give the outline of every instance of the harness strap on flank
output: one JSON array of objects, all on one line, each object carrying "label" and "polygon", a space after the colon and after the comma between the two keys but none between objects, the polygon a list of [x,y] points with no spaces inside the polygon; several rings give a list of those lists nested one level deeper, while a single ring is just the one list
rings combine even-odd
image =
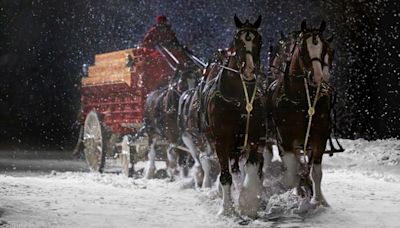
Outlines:
[{"label": "harness strap on flank", "polygon": [[[316,93],[314,99],[313,104],[311,104],[311,100],[308,86],[307,77],[304,77],[304,83],[307,97],[308,109],[308,117],[309,115],[307,129],[305,137],[304,142],[303,152],[306,157],[307,155],[307,148],[308,140],[310,132],[311,125],[312,121],[312,118],[315,113],[315,108],[318,98],[320,90],[320,85],[321,83],[318,84]],[[311,73],[310,71],[308,77],[309,77]]]},{"label": "harness strap on flank", "polygon": [[231,71],[235,73],[239,73],[239,71],[229,67],[223,65],[219,65],[221,68]]}]

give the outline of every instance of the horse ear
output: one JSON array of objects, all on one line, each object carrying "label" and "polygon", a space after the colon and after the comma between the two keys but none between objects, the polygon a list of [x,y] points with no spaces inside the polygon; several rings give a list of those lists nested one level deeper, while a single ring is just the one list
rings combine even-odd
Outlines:
[{"label": "horse ear", "polygon": [[322,19],[319,30],[321,34],[325,29],[326,27],[326,22],[323,20]]},{"label": "horse ear", "polygon": [[273,47],[271,43],[269,47],[269,52],[272,53],[273,49]]},{"label": "horse ear", "polygon": [[301,23],[301,30],[302,32],[306,32],[307,28],[306,21],[305,18]]},{"label": "horse ear", "polygon": [[262,16],[260,14],[257,19],[254,23],[253,26],[255,29],[259,28],[259,27],[261,23]]},{"label": "horse ear", "polygon": [[243,26],[243,24],[237,16],[236,13],[234,16],[235,25],[238,29],[239,28]]},{"label": "horse ear", "polygon": [[330,43],[333,41],[334,37],[334,35],[332,35],[325,40]]},{"label": "horse ear", "polygon": [[285,35],[284,35],[283,31],[280,31],[280,34],[281,38],[279,39],[284,40],[285,39]]}]

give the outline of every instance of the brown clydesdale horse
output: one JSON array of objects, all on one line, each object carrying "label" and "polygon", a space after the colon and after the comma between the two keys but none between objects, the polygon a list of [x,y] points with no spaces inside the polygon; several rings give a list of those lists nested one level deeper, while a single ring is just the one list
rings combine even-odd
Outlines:
[{"label": "brown clydesdale horse", "polygon": [[[259,92],[260,84],[258,75],[260,68],[260,52],[262,44],[262,38],[257,30],[261,22],[261,15],[253,24],[247,20],[243,24],[235,15],[236,34],[230,50],[236,51],[229,57],[226,65],[222,66],[218,76],[205,86],[204,95],[207,115],[206,116],[208,135],[215,143],[216,152],[219,160],[221,171],[219,180],[223,191],[223,203],[219,214],[232,215],[234,210],[231,192],[232,176],[241,183],[234,182],[237,187],[242,185],[239,195],[239,213],[253,218],[257,216],[257,210],[259,206],[262,184],[262,177],[263,155],[258,150],[260,143],[260,138],[265,136],[265,127],[263,115],[264,105],[263,95]],[[239,160],[246,159],[244,180],[240,180]]]},{"label": "brown clydesdale horse", "polygon": [[[327,141],[331,132],[330,123],[332,88],[327,84],[329,77],[329,70],[333,57],[333,52],[328,41],[322,35],[326,25],[323,20],[319,28],[308,28],[304,20],[301,25],[301,31],[296,38],[296,42],[289,53],[282,54],[289,57],[285,71],[269,88],[267,106],[274,124],[273,128],[276,132],[277,139],[285,169],[283,180],[288,187],[297,189],[301,195],[312,193],[311,205],[321,204],[327,206],[329,205],[323,196],[321,189],[322,170],[321,164]],[[295,37],[289,37],[283,41],[290,45]]]},{"label": "brown clydesdale horse", "polygon": [[300,33],[300,31],[295,31],[290,33],[286,36],[281,32],[281,36],[276,46],[272,48],[271,52],[272,50],[270,61],[270,69],[271,77],[275,80],[283,77],[286,71],[288,68],[286,64],[290,62],[291,56],[293,52],[296,45],[298,36]]},{"label": "brown clydesdale horse", "polygon": [[150,150],[148,154],[148,164],[145,173],[145,177],[149,179],[154,177],[155,173],[156,145],[159,140],[165,140],[169,145],[167,152],[167,166],[170,177],[172,180],[177,167],[177,161],[185,176],[187,172],[187,166],[186,161],[187,153],[179,148],[182,143],[179,132],[177,118],[178,112],[179,98],[183,92],[194,87],[198,83],[199,75],[198,67],[190,66],[185,66],[180,69],[177,69],[174,76],[170,80],[168,86],[161,88],[150,93],[147,97],[144,109],[144,130],[147,134],[149,138],[149,146]]},{"label": "brown clydesdale horse", "polygon": [[220,70],[220,67],[226,59],[227,54],[226,50],[219,49],[207,65],[203,72],[203,77],[197,87],[184,92],[180,98],[178,115],[179,129],[183,142],[189,150],[194,162],[194,177],[195,187],[211,188],[212,184],[219,172],[219,165],[216,158],[214,144],[204,133],[205,128],[204,121],[205,117],[204,112],[205,106],[202,102],[203,89],[206,84],[217,76]]}]

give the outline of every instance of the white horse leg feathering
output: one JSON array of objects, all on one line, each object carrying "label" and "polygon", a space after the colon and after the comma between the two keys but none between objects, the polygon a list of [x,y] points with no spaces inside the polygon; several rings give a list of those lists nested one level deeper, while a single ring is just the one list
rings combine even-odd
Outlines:
[{"label": "white horse leg feathering", "polygon": [[148,164],[146,168],[145,178],[147,179],[151,179],[154,178],[156,168],[155,163],[156,150],[155,149],[156,143],[156,139],[154,139],[154,140],[150,146],[150,150],[148,154]]},{"label": "white horse leg feathering", "polygon": [[195,164],[193,165],[194,175],[195,186],[196,188],[200,186],[202,186],[202,184],[204,176],[203,171],[201,166],[201,162],[199,160],[199,155],[200,153],[195,145],[193,141],[193,137],[187,132],[184,132],[182,135],[182,139],[184,143],[189,149],[189,151],[191,155],[194,160]]}]

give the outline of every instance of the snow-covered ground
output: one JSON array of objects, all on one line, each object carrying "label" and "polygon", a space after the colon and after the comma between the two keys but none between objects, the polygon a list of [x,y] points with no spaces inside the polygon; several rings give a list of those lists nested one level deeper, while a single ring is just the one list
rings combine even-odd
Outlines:
[{"label": "snow-covered ground", "polygon": [[[112,173],[100,174],[87,172],[84,162],[51,158],[45,160],[33,159],[19,153],[15,158],[8,158],[0,151],[0,223],[0,227],[167,227],[240,227],[239,218],[216,217],[221,200],[215,195],[215,189],[207,190],[199,190],[184,188],[181,181],[170,182],[166,179],[145,180],[128,178]],[[327,154],[324,158],[322,189],[332,208],[319,208],[303,216],[288,213],[294,196],[290,192],[273,196],[274,204],[280,204],[285,213],[279,218],[269,219],[260,208],[260,219],[249,222],[248,227],[400,227],[400,140],[382,140],[369,142],[364,140],[341,140],[347,151],[329,158]]]}]

